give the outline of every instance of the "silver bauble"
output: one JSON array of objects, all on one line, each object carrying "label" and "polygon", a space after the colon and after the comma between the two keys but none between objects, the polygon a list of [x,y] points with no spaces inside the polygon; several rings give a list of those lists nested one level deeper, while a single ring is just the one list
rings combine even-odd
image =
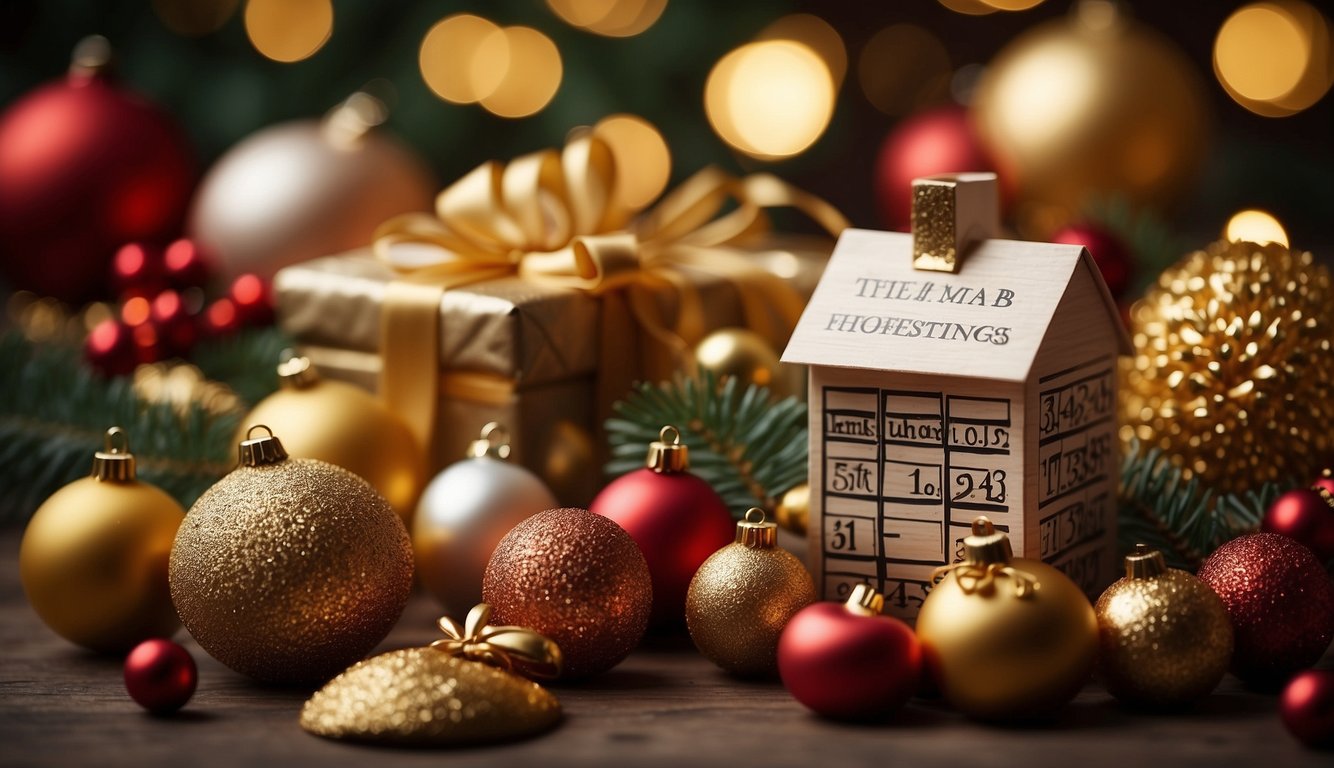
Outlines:
[{"label": "silver bauble", "polygon": [[450,611],[463,612],[481,601],[483,573],[497,544],[515,525],[533,515],[560,506],[547,486],[531,471],[507,461],[509,445],[495,441],[504,430],[493,423],[484,427],[482,439],[474,442],[468,457],[446,468],[428,484],[420,500],[411,531],[420,583]]}]

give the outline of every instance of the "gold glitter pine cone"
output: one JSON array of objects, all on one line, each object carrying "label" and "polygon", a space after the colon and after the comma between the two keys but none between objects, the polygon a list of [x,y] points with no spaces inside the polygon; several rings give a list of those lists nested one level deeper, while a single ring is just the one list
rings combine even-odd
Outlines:
[{"label": "gold glitter pine cone", "polygon": [[1258,488],[1263,482],[1309,477],[1334,460],[1334,437],[1327,426],[1334,418],[1334,292],[1329,271],[1306,252],[1295,252],[1277,244],[1218,242],[1188,255],[1161,275],[1156,285],[1131,309],[1131,333],[1136,355],[1121,362],[1121,437],[1127,444],[1136,437],[1144,447],[1159,447],[1180,466],[1187,479],[1197,477],[1219,493],[1237,493]]}]

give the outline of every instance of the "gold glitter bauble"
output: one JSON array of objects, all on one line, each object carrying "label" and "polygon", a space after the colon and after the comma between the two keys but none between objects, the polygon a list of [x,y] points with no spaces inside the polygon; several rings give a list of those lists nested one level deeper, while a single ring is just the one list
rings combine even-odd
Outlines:
[{"label": "gold glitter bauble", "polygon": [[645,558],[629,534],[612,520],[577,507],[546,510],[519,523],[500,541],[487,565],[483,580],[483,598],[493,609],[496,623],[529,628],[553,640],[561,650],[565,664],[562,679],[581,678],[609,670],[624,659],[638,644],[646,631],[653,600],[651,580]]},{"label": "gold glitter bauble", "polygon": [[167,566],[173,539],[185,513],[179,504],[162,490],[136,480],[133,455],[119,441],[125,434],[117,427],[107,433],[105,450],[95,454],[92,475],[62,487],[39,507],[25,530],[19,553],[20,578],[31,605],[45,624],[67,640],[93,650],[108,653],[123,653],[149,637],[169,637],[180,627],[168,589]]},{"label": "gold glitter bauble", "polygon": [[925,664],[942,695],[952,706],[973,717],[998,720],[1019,719],[1048,713],[1074,698],[1089,677],[1097,651],[1098,630],[1093,608],[1078,586],[1058,570],[1038,560],[1012,557],[1008,536],[995,531],[990,522],[981,517],[973,525],[973,535],[964,539],[967,561],[940,569],[947,572],[924,600],[917,619],[916,631],[923,650]]},{"label": "gold glitter bauble", "polygon": [[190,509],[180,527],[170,558],[170,593],[184,624],[203,649],[233,670],[265,682],[299,684],[321,683],[364,656],[387,635],[406,604],[412,586],[413,564],[411,545],[406,529],[385,500],[368,483],[344,469],[322,461],[287,457],[277,439],[270,436],[242,442],[242,465],[207,490]]},{"label": "gold glitter bauble", "polygon": [[777,526],[766,522],[760,510],[752,508],[738,525],[736,540],[711,555],[700,567],[691,581],[686,598],[686,616],[689,633],[699,651],[724,670],[742,676],[771,676],[777,673],[777,646],[782,631],[793,615],[817,599],[811,575],[796,557],[777,547]]},{"label": "gold glitter bauble", "polygon": [[557,697],[529,680],[482,663],[453,656],[431,648],[410,648],[382,654],[356,664],[329,682],[306,702],[299,717],[302,729],[322,737],[408,746],[455,746],[512,740],[532,736],[554,727],[562,716]]},{"label": "gold glitter bauble", "polygon": [[720,379],[725,376],[738,378],[743,387],[752,384],[773,389],[782,385],[778,378],[780,361],[772,346],[759,334],[744,328],[724,328],[709,334],[693,349],[698,367],[711,372]]},{"label": "gold glitter bauble", "polygon": [[294,457],[318,459],[344,468],[368,482],[387,500],[406,525],[410,525],[421,492],[427,480],[426,457],[405,422],[373,395],[355,386],[343,382],[321,379],[306,358],[295,357],[278,366],[281,388],[261,401],[245,418],[243,425],[266,424],[283,437],[285,449]]},{"label": "gold glitter bauble", "polygon": [[1201,580],[1184,571],[1167,568],[1160,553],[1139,545],[1135,553],[1125,558],[1127,575],[1113,584],[1101,595],[1095,607],[1100,637],[1099,670],[1109,692],[1123,701],[1160,707],[1183,704],[1212,692],[1227,670],[1233,653],[1233,630],[1226,608],[1217,594]]},{"label": "gold glitter bauble", "polygon": [[1258,488],[1263,482],[1310,477],[1334,460],[1334,435],[1327,426],[1334,420],[1334,292],[1329,271],[1306,253],[1293,252],[1278,244],[1219,242],[1191,254],[1163,273],[1151,291],[1131,308],[1131,333],[1136,353],[1133,360],[1122,360],[1121,437],[1162,449],[1189,479],[1197,477],[1218,493],[1239,493]]},{"label": "gold glitter bauble", "polygon": [[796,534],[804,536],[807,532],[809,517],[810,491],[808,483],[802,483],[784,493],[775,511],[776,522],[782,528]]}]

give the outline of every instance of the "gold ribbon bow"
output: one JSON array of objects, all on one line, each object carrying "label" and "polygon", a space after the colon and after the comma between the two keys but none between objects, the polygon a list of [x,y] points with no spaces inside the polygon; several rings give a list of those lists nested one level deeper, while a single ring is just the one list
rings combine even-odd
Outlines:
[{"label": "gold ribbon bow", "polygon": [[[583,290],[608,299],[618,295],[626,302],[631,320],[677,359],[689,353],[686,340],[696,340],[705,333],[702,302],[679,267],[700,269],[733,280],[744,277],[752,290],[739,292],[748,326],[771,339],[784,339],[798,320],[803,304],[791,287],[732,248],[768,228],[765,207],[788,206],[801,210],[835,235],[849,224],[831,205],[763,172],[739,179],[707,167],[662,198],[653,210],[636,218],[637,210],[618,205],[615,193],[615,160],[609,146],[586,131],[575,135],[561,151],[545,150],[517,158],[506,165],[491,161],[481,165],[438,194],[435,215],[410,214],[389,220],[376,231],[373,247],[376,257],[393,267],[400,277],[388,287],[381,320],[381,394],[388,406],[405,417],[429,450],[438,395],[440,303],[446,289],[511,276],[546,285]],[[673,289],[679,304],[678,318],[671,326],[662,320],[653,289]],[[599,399],[620,394],[611,387],[612,361],[599,364]],[[605,351],[618,331],[605,321],[600,341]],[[775,312],[783,328],[773,327]],[[723,214],[730,200],[736,207]]]},{"label": "gold ribbon bow", "polygon": [[931,580],[933,584],[951,572],[955,573],[960,588],[965,594],[986,593],[991,589],[996,579],[1004,576],[1015,580],[1015,596],[1023,600],[1034,594],[1041,588],[1035,576],[1005,563],[989,563],[961,562],[937,568],[932,573]]},{"label": "gold ribbon bow", "polygon": [[538,679],[553,679],[559,676],[563,665],[561,652],[555,642],[535,631],[517,626],[488,626],[492,608],[487,603],[480,603],[470,610],[463,627],[450,617],[441,617],[436,624],[447,638],[434,641],[429,647],[454,656],[458,656]]}]

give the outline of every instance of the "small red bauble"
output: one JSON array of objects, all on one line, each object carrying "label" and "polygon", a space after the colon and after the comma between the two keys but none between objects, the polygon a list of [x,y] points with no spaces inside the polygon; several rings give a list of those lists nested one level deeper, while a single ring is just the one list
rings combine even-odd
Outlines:
[{"label": "small red bauble", "polygon": [[1050,238],[1050,242],[1084,246],[1089,251],[1113,297],[1119,300],[1124,297],[1133,277],[1134,265],[1130,250],[1120,237],[1100,226],[1089,224],[1078,224],[1063,228]]},{"label": "small red bauble", "polygon": [[1322,489],[1331,494],[1334,494],[1334,470],[1326,468],[1312,483],[1311,488],[1318,491]]},{"label": "small red bauble", "polygon": [[[908,230],[911,216],[911,184],[914,178],[943,173],[973,171],[993,171],[997,168],[969,121],[968,113],[961,107],[946,107],[918,114],[900,122],[882,143],[876,160],[874,186],[881,221],[891,229]],[[1003,202],[1006,197],[1005,180],[1001,178]]]},{"label": "small red bauble", "polygon": [[161,252],[153,246],[137,242],[123,245],[116,252],[112,260],[111,271],[111,282],[120,296],[131,295],[142,296],[155,294],[166,286]]},{"label": "small red bauble", "polygon": [[181,238],[168,245],[163,254],[162,263],[164,276],[173,286],[179,289],[205,286],[213,273],[213,258],[196,242],[187,238]]},{"label": "small red bauble", "polygon": [[180,293],[171,289],[160,292],[152,301],[150,317],[156,331],[159,345],[167,355],[185,356],[193,347],[199,336],[199,331],[195,317],[190,313],[186,303]]},{"label": "small red bauble", "polygon": [[591,503],[589,511],[610,518],[626,530],[642,551],[651,575],[654,598],[652,621],[658,627],[676,627],[684,622],[686,594],[693,576],[707,558],[733,541],[735,525],[724,502],[707,482],[688,472],[688,454],[675,427],[664,427],[659,442],[651,443],[647,467],[624,475],[610,483]]},{"label": "small red bauble", "polygon": [[1232,672],[1249,683],[1264,685],[1280,682],[1317,661],[1334,638],[1334,584],[1309,549],[1289,538],[1271,533],[1259,533],[1239,537],[1222,546],[1205,561],[1197,575],[1222,598],[1234,627],[1235,639]]},{"label": "small red bauble", "polygon": [[1306,745],[1317,748],[1334,747],[1334,669],[1306,670],[1295,676],[1285,687],[1280,698],[1280,715],[1289,732]]},{"label": "small red bauble", "polygon": [[234,303],[229,299],[224,297],[216,300],[207,306],[202,316],[202,327],[205,334],[211,337],[221,337],[236,333],[241,327],[241,322]]},{"label": "small red bauble", "polygon": [[1324,496],[1317,490],[1304,488],[1290,491],[1278,497],[1266,512],[1261,524],[1262,531],[1287,536],[1310,548],[1319,560],[1326,561],[1334,557],[1334,498],[1327,491]]},{"label": "small red bauble", "polygon": [[84,349],[84,358],[93,369],[105,376],[121,376],[131,374],[138,363],[136,346],[133,337],[133,331],[131,327],[115,319],[107,319],[96,325],[85,340]]},{"label": "small red bauble", "polygon": [[262,278],[253,274],[244,274],[237,277],[231,284],[228,297],[234,306],[241,324],[254,326],[271,324],[275,317],[270,287]]},{"label": "small red bauble", "polygon": [[866,585],[857,586],[845,605],[825,601],[808,606],[791,618],[781,634],[778,649],[778,665],[783,684],[798,701],[815,712],[828,717],[854,719],[887,714],[901,708],[917,691],[921,675],[922,651],[913,631],[902,621],[882,614],[883,598]]},{"label": "small red bauble", "polygon": [[181,646],[167,639],[150,639],[139,644],[129,653],[124,662],[124,678],[127,691],[132,699],[148,711],[158,715],[178,710],[188,702],[195,690],[197,682],[197,668],[192,656]]}]

